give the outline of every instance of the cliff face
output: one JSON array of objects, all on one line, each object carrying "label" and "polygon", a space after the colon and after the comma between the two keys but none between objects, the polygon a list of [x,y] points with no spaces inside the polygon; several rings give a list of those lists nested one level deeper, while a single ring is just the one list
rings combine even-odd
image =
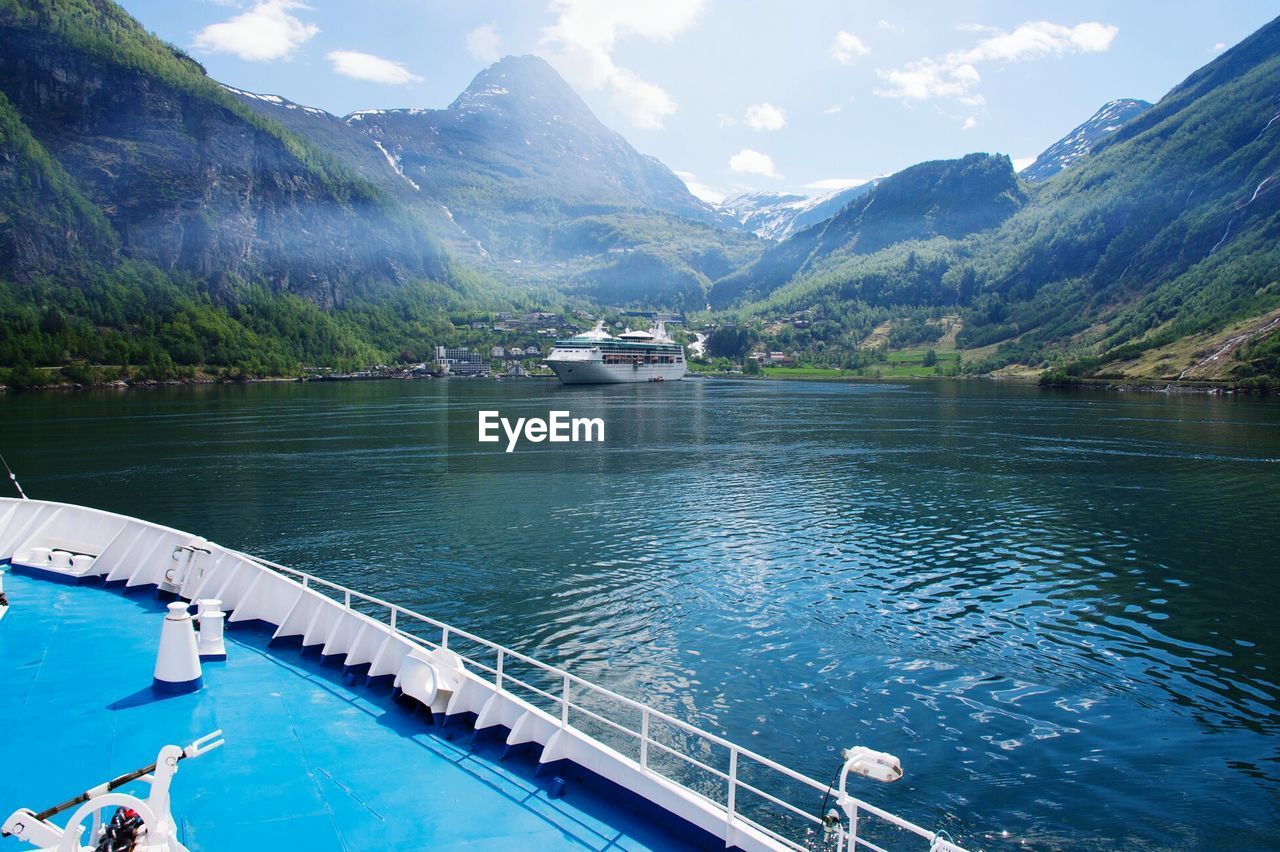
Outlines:
[{"label": "cliff face", "polygon": [[[120,254],[204,281],[215,294],[233,299],[238,281],[263,281],[274,291],[295,293],[324,306],[338,305],[365,283],[440,274],[444,258],[420,228],[411,227],[410,215],[362,181],[347,175],[280,128],[240,108],[190,60],[173,54],[168,61],[130,53],[128,39],[116,55],[52,25],[33,27],[15,15],[0,13],[0,88],[28,133],[68,178],[72,188],[95,206],[117,237]],[[61,269],[61,258],[39,250],[14,255],[16,277]],[[110,262],[100,247],[90,251],[93,261]]]}]

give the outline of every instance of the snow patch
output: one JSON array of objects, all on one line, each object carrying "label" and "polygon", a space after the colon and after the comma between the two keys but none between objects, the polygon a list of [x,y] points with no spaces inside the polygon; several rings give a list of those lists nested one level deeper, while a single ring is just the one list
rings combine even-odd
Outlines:
[{"label": "snow patch", "polygon": [[277,95],[261,94],[246,91],[224,84],[220,84],[224,90],[240,97],[272,104],[290,110],[296,110],[300,109],[309,114],[320,116],[328,116],[327,112],[321,109],[297,104]]}]

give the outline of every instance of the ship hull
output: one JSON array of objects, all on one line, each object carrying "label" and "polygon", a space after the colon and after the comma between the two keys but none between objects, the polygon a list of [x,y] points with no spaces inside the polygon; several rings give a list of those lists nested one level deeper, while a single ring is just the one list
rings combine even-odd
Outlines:
[{"label": "ship hull", "polygon": [[574,360],[558,361],[548,359],[546,363],[564,384],[599,384],[632,383],[658,381],[678,381],[686,375],[686,368],[683,363],[669,364],[607,364],[597,361]]}]

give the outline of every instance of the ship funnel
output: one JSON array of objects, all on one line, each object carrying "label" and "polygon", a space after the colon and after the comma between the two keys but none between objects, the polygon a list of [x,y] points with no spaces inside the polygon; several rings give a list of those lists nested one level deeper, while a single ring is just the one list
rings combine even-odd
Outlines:
[{"label": "ship funnel", "polygon": [[187,603],[173,602],[168,605],[168,611],[163,622],[152,687],[157,691],[169,693],[184,693],[198,690],[202,684],[202,672],[195,634]]}]

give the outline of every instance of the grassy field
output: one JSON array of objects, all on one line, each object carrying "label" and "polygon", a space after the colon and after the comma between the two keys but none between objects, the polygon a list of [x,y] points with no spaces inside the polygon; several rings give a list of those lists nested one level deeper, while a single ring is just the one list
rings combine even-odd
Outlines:
[{"label": "grassy field", "polygon": [[808,367],[766,367],[762,369],[764,376],[770,378],[830,378],[853,377],[860,374],[856,371],[834,368]]},{"label": "grassy field", "polygon": [[[781,379],[836,380],[848,378],[922,378],[935,377],[958,372],[961,356],[955,351],[935,351],[936,363],[925,367],[923,363],[930,348],[924,346],[887,353],[886,361],[874,363],[862,369],[844,369],[832,367],[799,366],[793,367],[764,367],[761,372],[764,378]],[[688,366],[691,372],[702,373],[713,372],[710,366],[691,361]]]}]

